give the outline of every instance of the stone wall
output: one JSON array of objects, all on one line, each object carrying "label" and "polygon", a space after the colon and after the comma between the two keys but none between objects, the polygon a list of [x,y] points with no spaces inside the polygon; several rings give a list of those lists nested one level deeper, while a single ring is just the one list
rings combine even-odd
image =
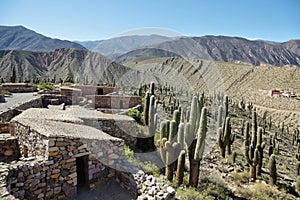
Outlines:
[{"label": "stone wall", "polygon": [[99,90],[102,90],[102,95],[105,95],[116,91],[116,88],[115,87],[101,86],[82,85],[73,85],[75,86],[71,86],[78,89],[82,89],[81,90],[83,96],[90,95],[97,95],[99,94]]},{"label": "stone wall", "polygon": [[47,154],[46,153],[48,147],[47,146],[47,142],[48,142],[47,138],[29,127],[23,125],[17,122],[14,122],[10,124],[12,130],[11,134],[17,138],[19,142],[20,151],[23,158],[24,157],[36,157],[40,156],[42,157]]},{"label": "stone wall", "polygon": [[37,91],[37,87],[35,86],[31,86],[26,83],[6,83],[1,85],[0,84],[0,89],[14,93],[20,93],[33,92]]},{"label": "stone wall", "polygon": [[0,119],[2,123],[8,122],[14,117],[18,115],[23,111],[30,108],[42,108],[42,101],[41,97],[37,97],[37,98],[27,101],[19,105],[14,106],[14,107],[5,111],[0,114]]},{"label": "stone wall", "polygon": [[0,116],[0,121],[3,123],[9,122],[12,118],[20,114],[22,111],[15,109],[10,109],[8,110],[7,110],[1,113]]},{"label": "stone wall", "polygon": [[120,109],[126,109],[134,107],[142,104],[142,98],[139,96],[127,96],[109,95],[98,95],[94,96],[88,96],[87,95],[88,99],[92,100],[92,103],[95,108],[101,108]]},{"label": "stone wall", "polygon": [[84,120],[84,124],[99,129],[108,134],[114,137],[120,138],[124,140],[126,145],[128,145],[131,149],[135,149],[136,148],[137,140],[139,133],[138,127],[136,125],[135,121],[124,121],[120,120],[106,119],[104,118],[100,120],[96,120],[86,119]]},{"label": "stone wall", "polygon": [[42,108],[42,101],[40,97],[38,97],[36,98],[25,102],[20,105],[15,106],[14,109],[21,110],[23,111],[24,110],[31,108]]},{"label": "stone wall", "polygon": [[14,137],[10,136],[10,134],[0,134],[0,162],[8,162],[19,159],[20,157],[20,151],[17,139]]}]

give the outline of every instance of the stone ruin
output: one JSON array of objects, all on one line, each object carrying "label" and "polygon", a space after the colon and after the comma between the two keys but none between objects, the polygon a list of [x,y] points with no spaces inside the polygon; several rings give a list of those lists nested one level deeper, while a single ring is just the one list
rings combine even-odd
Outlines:
[{"label": "stone ruin", "polygon": [[106,183],[110,180],[116,180],[120,185],[128,190],[134,199],[173,199],[176,191],[156,178],[147,175],[127,162],[124,151],[124,143],[134,149],[139,132],[133,119],[123,115],[107,114],[94,110],[84,108],[80,106],[69,106],[64,109],[56,106],[51,106],[47,109],[43,108],[45,103],[50,103],[50,99],[58,98],[60,103],[67,99],[65,96],[44,96],[31,101],[36,108],[30,108],[29,101],[19,106],[16,112],[1,113],[2,122],[10,120],[9,127],[7,122],[1,127],[0,142],[0,199],[67,199],[74,198],[77,194],[86,189],[91,189]]}]

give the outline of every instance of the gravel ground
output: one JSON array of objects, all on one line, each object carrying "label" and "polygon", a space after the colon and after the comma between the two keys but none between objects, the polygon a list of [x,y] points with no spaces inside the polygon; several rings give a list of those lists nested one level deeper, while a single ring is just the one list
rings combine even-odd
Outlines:
[{"label": "gravel ground", "polygon": [[85,191],[81,191],[77,197],[73,200],[129,200],[134,199],[134,197],[130,195],[130,193],[125,189],[120,186],[115,180],[112,180],[107,183],[103,185],[97,187],[93,190],[84,192]]},{"label": "gravel ground", "polygon": [[35,98],[37,97],[32,95],[35,93],[13,93],[13,95],[9,97],[5,97],[6,102],[4,103],[0,103],[0,112],[2,112],[8,109],[9,108],[13,107],[17,105],[30,100]]}]

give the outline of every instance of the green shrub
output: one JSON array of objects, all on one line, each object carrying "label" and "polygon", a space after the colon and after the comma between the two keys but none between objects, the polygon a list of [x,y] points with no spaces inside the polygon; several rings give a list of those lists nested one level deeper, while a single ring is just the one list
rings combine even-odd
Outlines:
[{"label": "green shrub", "polygon": [[126,157],[128,161],[129,162],[133,165],[140,169],[141,169],[147,174],[152,175],[158,177],[160,175],[159,172],[159,168],[154,164],[148,161],[147,162],[143,162],[139,160],[135,157],[134,158],[134,153],[126,144],[124,147]]},{"label": "green shrub", "polygon": [[128,111],[128,115],[134,119],[135,119],[136,122],[140,124],[142,124],[142,117],[140,112],[136,109],[131,109]]},{"label": "green shrub", "polygon": [[181,200],[213,200],[214,198],[208,194],[207,193],[206,191],[201,192],[196,190],[195,188],[190,187],[188,188],[183,188],[177,189],[176,194],[177,198]]},{"label": "green shrub", "polygon": [[57,88],[53,85],[49,84],[44,83],[46,84],[38,85],[38,87],[37,85],[38,89],[43,90],[54,90]]}]

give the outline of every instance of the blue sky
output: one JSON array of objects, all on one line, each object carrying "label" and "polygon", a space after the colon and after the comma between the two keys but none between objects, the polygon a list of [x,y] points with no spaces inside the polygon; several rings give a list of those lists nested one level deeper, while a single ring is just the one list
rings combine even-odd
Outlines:
[{"label": "blue sky", "polygon": [[[37,32],[50,37],[72,40],[91,40],[104,39],[112,37],[128,31],[150,27],[156,27],[154,33],[161,33],[161,30],[167,30],[168,34],[179,33],[183,35],[193,36],[212,35],[221,35],[245,37],[251,39],[260,39],[276,41],[285,41],[291,39],[300,39],[300,0],[73,0],[51,0],[47,1],[37,0],[0,0],[0,25],[22,25]],[[148,28],[146,33],[150,32]]]}]

